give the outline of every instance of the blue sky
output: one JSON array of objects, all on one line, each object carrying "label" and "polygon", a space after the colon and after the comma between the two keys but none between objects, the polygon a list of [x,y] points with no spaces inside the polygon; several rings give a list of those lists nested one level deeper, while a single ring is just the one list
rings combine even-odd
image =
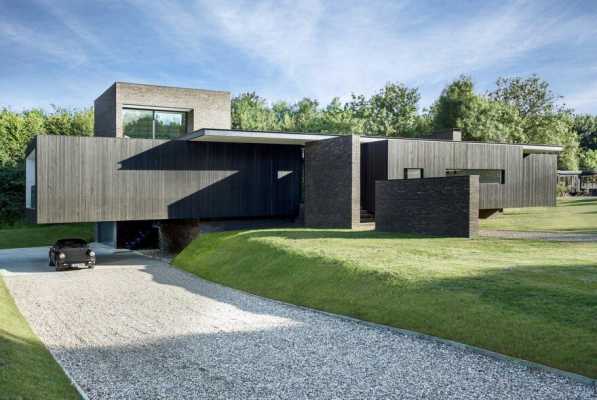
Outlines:
[{"label": "blue sky", "polygon": [[237,94],[243,91],[254,91],[270,100],[297,100],[303,97],[314,97],[325,103],[335,96],[346,99],[353,93],[372,94],[390,80],[420,88],[423,106],[430,105],[447,83],[461,74],[471,74],[480,91],[491,89],[498,76],[538,74],[552,83],[553,89],[578,111],[597,114],[597,1],[320,1],[316,0],[286,1],[182,1],[122,0],[116,1],[0,0],[0,106],[9,106],[16,110],[53,104],[70,107],[85,107],[115,80],[223,90]]}]

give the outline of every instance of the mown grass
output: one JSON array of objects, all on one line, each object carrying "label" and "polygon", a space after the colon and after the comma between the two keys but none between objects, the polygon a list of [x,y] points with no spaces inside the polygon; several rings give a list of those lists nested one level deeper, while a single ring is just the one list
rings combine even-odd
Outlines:
[{"label": "mown grass", "polygon": [[57,239],[74,237],[84,239],[88,241],[93,241],[93,224],[89,223],[83,223],[79,224],[38,225],[18,225],[14,227],[6,227],[0,230],[0,249],[11,248],[17,248],[43,246],[51,246]]},{"label": "mown grass", "polygon": [[507,209],[502,213],[488,219],[481,220],[481,228],[486,229],[523,231],[545,231],[579,233],[597,233],[597,197],[592,198],[587,197],[583,198],[567,198],[558,200],[557,207],[541,208],[529,208]]},{"label": "mown grass", "polygon": [[174,265],[209,280],[271,298],[450,339],[597,378],[597,245],[593,243],[562,243],[519,240],[434,238],[414,237],[369,231],[290,229],[274,229],[206,234],[197,239],[173,260]]},{"label": "mown grass", "polygon": [[78,394],[60,367],[39,339],[32,331],[23,317],[18,310],[3,281],[0,276],[0,399],[33,399],[56,400],[79,399]]}]

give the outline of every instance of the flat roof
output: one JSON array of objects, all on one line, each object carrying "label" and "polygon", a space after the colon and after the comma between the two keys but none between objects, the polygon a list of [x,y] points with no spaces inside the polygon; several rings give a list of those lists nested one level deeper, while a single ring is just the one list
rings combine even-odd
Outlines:
[{"label": "flat roof", "polygon": [[[303,145],[310,142],[329,139],[341,136],[343,134],[310,133],[294,132],[260,131],[252,131],[221,129],[201,129],[179,137],[175,140],[218,142],[247,143],[280,144]],[[558,153],[563,150],[563,146],[536,144],[517,144],[463,141],[453,143],[473,143],[501,145],[521,146],[524,153]],[[361,142],[366,143],[384,140],[404,140],[453,142],[445,139],[392,137],[372,136],[360,135]]]}]

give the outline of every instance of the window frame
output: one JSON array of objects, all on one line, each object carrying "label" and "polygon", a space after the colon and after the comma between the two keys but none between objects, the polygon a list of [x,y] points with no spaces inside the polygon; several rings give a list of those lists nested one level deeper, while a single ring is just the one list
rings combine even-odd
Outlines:
[{"label": "window frame", "polygon": [[[445,173],[446,177],[455,176],[462,176],[479,175],[479,183],[484,185],[491,184],[495,184],[504,185],[506,182],[505,169],[492,168],[472,168],[468,169],[464,168],[446,168]],[[481,182],[481,174],[473,173],[464,173],[470,171],[474,172],[491,171],[499,171],[500,182]],[[459,174],[451,174],[452,170],[454,172],[464,172]]]},{"label": "window frame", "polygon": [[148,111],[152,113],[151,136],[142,138],[136,137],[134,138],[141,139],[153,139],[170,140],[174,138],[156,138],[156,113],[162,113],[177,114],[182,115],[183,125],[183,132],[180,134],[182,135],[188,132],[189,122],[189,113],[193,110],[187,109],[183,109],[163,107],[147,107],[135,105],[122,105],[122,128],[123,136],[125,136],[125,128],[124,115],[126,110],[139,111]]},{"label": "window frame", "polygon": [[[403,175],[404,179],[423,179],[424,177],[424,168],[414,168],[406,167],[408,168],[404,168],[404,170]],[[420,176],[417,178],[409,178],[408,175],[408,171],[410,170],[416,170],[420,171]]]}]

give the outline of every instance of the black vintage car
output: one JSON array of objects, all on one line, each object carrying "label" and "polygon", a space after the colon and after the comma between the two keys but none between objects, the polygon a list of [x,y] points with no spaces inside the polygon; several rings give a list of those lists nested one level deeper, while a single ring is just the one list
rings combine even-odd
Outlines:
[{"label": "black vintage car", "polygon": [[76,238],[72,238],[68,239],[60,239],[49,249],[49,266],[55,266],[57,271],[59,271],[71,268],[83,268],[81,267],[94,268],[96,260],[95,253],[89,246],[85,240]]}]

